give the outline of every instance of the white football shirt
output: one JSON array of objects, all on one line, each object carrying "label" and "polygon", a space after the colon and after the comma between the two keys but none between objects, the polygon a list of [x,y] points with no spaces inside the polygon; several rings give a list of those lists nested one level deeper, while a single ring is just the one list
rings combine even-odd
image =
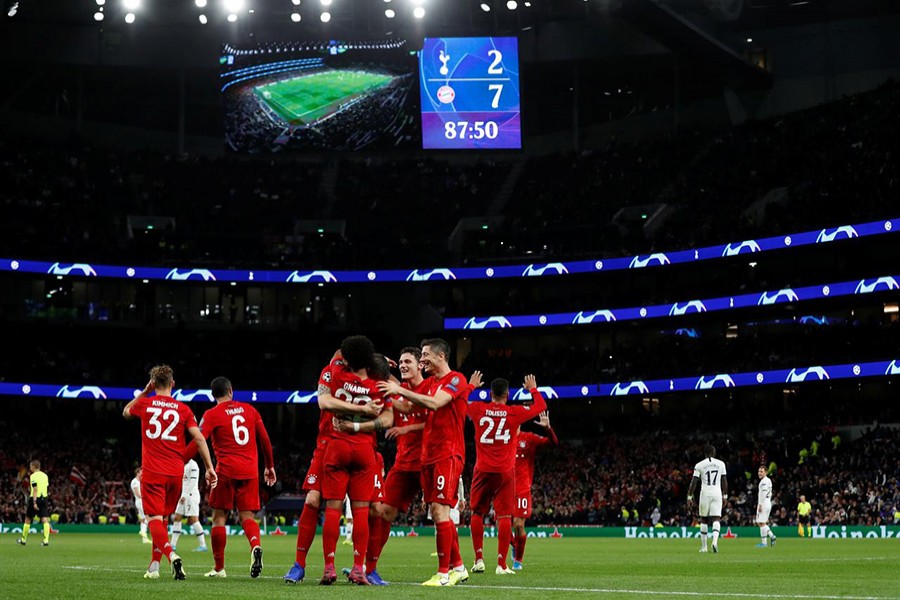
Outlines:
[{"label": "white football shirt", "polygon": [[770,504],[772,495],[772,483],[769,477],[767,476],[759,481],[758,496],[758,504],[763,505]]},{"label": "white football shirt", "polygon": [[136,499],[141,499],[141,483],[137,478],[133,478],[130,485],[132,492]]},{"label": "white football shirt", "polygon": [[726,475],[726,469],[724,461],[714,458],[707,458],[696,464],[693,472],[693,476],[699,478],[701,482],[701,495],[722,497],[720,479]]},{"label": "white football shirt", "polygon": [[186,496],[198,490],[199,467],[196,461],[192,459],[185,464],[184,469],[182,493],[182,496]]}]

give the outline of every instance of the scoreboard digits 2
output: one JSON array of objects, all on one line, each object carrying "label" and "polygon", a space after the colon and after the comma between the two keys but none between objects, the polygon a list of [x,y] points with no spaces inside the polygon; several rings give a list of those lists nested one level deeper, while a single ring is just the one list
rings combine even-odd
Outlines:
[{"label": "scoreboard digits 2", "polygon": [[426,38],[419,59],[423,144],[424,149],[521,149],[521,133],[518,54],[517,39],[510,37],[482,38]]}]

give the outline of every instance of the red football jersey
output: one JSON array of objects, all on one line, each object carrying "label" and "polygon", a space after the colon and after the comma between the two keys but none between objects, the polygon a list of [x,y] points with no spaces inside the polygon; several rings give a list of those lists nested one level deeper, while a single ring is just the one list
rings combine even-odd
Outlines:
[{"label": "red football jersey", "polygon": [[[393,469],[404,471],[421,471],[423,430],[420,430],[396,437],[397,450]],[[405,414],[395,411],[395,419],[394,426],[408,426],[426,422],[428,410],[417,406],[413,413]],[[430,378],[425,378],[417,387],[411,388],[405,381],[401,385],[419,394],[426,395],[430,384]]]},{"label": "red football jersey", "polygon": [[533,390],[532,395],[534,401],[532,405],[508,405],[491,402],[475,402],[468,404],[467,413],[475,425],[476,455],[475,469],[485,472],[500,473],[510,471],[515,468],[515,444],[516,434],[521,424],[533,418],[546,409],[546,402],[538,390]]},{"label": "red football jersey", "polygon": [[516,495],[521,496],[530,493],[533,481],[535,459],[538,448],[557,440],[551,428],[552,439],[529,432],[521,432],[516,441],[515,467],[516,481]]},{"label": "red football jersey", "polygon": [[428,465],[455,456],[465,460],[464,426],[466,411],[467,397],[471,389],[462,373],[451,371],[440,379],[433,377],[428,380],[429,384],[425,395],[434,396],[441,390],[452,395],[452,401],[435,411],[429,411],[423,433],[422,465]]},{"label": "red football jersey", "polygon": [[216,472],[234,479],[257,479],[259,475],[257,441],[262,442],[267,467],[273,467],[271,444],[259,413],[252,405],[232,400],[221,403],[206,412],[201,419],[200,428],[206,438],[211,441],[216,460]]},{"label": "red football jersey", "polygon": [[[359,405],[364,405],[374,401],[383,403],[385,409],[391,407],[391,402],[389,398],[385,398],[377,386],[376,380],[368,378],[361,378],[353,374],[341,360],[339,365],[336,360],[323,371],[318,385],[328,387],[332,395],[339,400]],[[334,430],[331,422],[333,416],[343,416],[323,409],[320,419],[319,437],[326,433],[331,439],[343,438],[356,444],[368,443],[374,447],[377,442],[375,433],[338,432]]]},{"label": "red football jersey", "polygon": [[185,461],[183,455],[185,448],[185,434],[189,428],[197,426],[194,414],[187,405],[167,396],[141,397],[130,409],[131,414],[141,420],[142,436],[142,468],[146,471],[157,474],[183,477]]}]

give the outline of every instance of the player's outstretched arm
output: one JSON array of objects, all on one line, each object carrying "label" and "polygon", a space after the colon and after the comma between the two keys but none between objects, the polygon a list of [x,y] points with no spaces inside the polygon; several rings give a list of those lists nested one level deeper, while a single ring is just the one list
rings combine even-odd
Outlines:
[{"label": "player's outstretched arm", "polygon": [[335,431],[343,432],[366,433],[376,432],[390,429],[393,424],[393,412],[392,407],[387,407],[378,417],[370,421],[360,422],[353,422],[335,417],[332,420],[332,424]]},{"label": "player's outstretched arm", "polygon": [[554,445],[558,445],[559,441],[553,429],[550,424],[549,411],[545,410],[540,413],[537,424],[544,428],[549,436],[549,442]]},{"label": "player's outstretched arm", "polygon": [[126,419],[131,419],[136,418],[131,412],[134,405],[142,398],[150,396],[154,390],[154,385],[152,381],[149,381],[144,388],[134,399],[127,403],[123,410],[123,417]]},{"label": "player's outstretched arm", "polygon": [[377,383],[378,388],[387,396],[392,395],[398,395],[415,404],[433,410],[437,410],[448,404],[452,401],[453,396],[442,390],[438,391],[434,396],[430,396],[418,394],[391,381],[381,381]]},{"label": "player's outstretched arm", "polygon": [[206,471],[206,479],[210,489],[213,489],[217,483],[217,475],[214,469],[208,446],[204,437],[198,426],[193,426],[188,428],[189,433],[190,433],[204,463]]},{"label": "player's outstretched arm", "polygon": [[320,410],[327,410],[335,413],[347,415],[362,415],[372,417],[377,417],[381,412],[383,408],[382,404],[374,402],[364,405],[358,405],[338,399],[332,395],[331,390],[327,385],[320,384],[318,388],[317,400]]},{"label": "player's outstretched arm", "polygon": [[[400,436],[415,432],[424,430],[425,426],[425,422],[404,426],[392,427],[385,432],[386,439],[394,439]],[[394,407],[396,407],[398,403],[394,403]]]}]

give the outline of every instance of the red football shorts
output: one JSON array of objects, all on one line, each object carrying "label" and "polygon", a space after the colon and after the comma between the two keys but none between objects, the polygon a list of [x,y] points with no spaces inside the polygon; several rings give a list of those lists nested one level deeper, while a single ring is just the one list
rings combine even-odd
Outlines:
[{"label": "red football shorts", "polygon": [[391,470],[388,474],[385,482],[384,503],[390,506],[397,508],[401,512],[406,512],[419,493],[422,489],[421,475],[421,471],[403,471]]},{"label": "red football shorts", "polygon": [[183,475],[170,476],[153,473],[144,470],[141,483],[141,491],[144,513],[148,516],[167,516],[174,513],[181,495]]},{"label": "red football shorts", "polygon": [[492,502],[496,517],[512,516],[515,499],[515,473],[510,471],[499,473],[483,472],[476,469],[473,474],[471,494],[471,507],[473,512],[485,516],[490,510]]},{"label": "red football shorts", "polygon": [[312,457],[309,469],[304,479],[302,490],[307,491],[316,491],[321,493],[322,489],[321,481],[324,471],[324,467],[323,463],[325,451],[325,447],[317,444]]},{"label": "red football shorts", "polygon": [[458,486],[459,478],[462,472],[463,463],[461,458],[454,456],[439,461],[435,463],[422,466],[421,477],[421,483],[426,503],[438,503],[454,508],[458,502]]},{"label": "red football shorts", "polygon": [[255,512],[260,509],[259,486],[257,479],[233,479],[224,475],[219,475],[217,486],[209,493],[209,505],[214,509],[229,511],[235,509],[239,511],[251,511]]},{"label": "red football shorts", "polygon": [[357,444],[341,438],[337,438],[329,441],[324,458],[324,472],[322,484],[322,494],[325,500],[343,500],[345,495],[349,495],[350,501],[369,502],[373,496],[375,476],[377,470],[374,449],[370,443]]},{"label": "red football shorts", "polygon": [[515,508],[513,514],[514,517],[526,519],[530,518],[532,511],[532,495],[530,489],[527,491],[516,491]]}]

